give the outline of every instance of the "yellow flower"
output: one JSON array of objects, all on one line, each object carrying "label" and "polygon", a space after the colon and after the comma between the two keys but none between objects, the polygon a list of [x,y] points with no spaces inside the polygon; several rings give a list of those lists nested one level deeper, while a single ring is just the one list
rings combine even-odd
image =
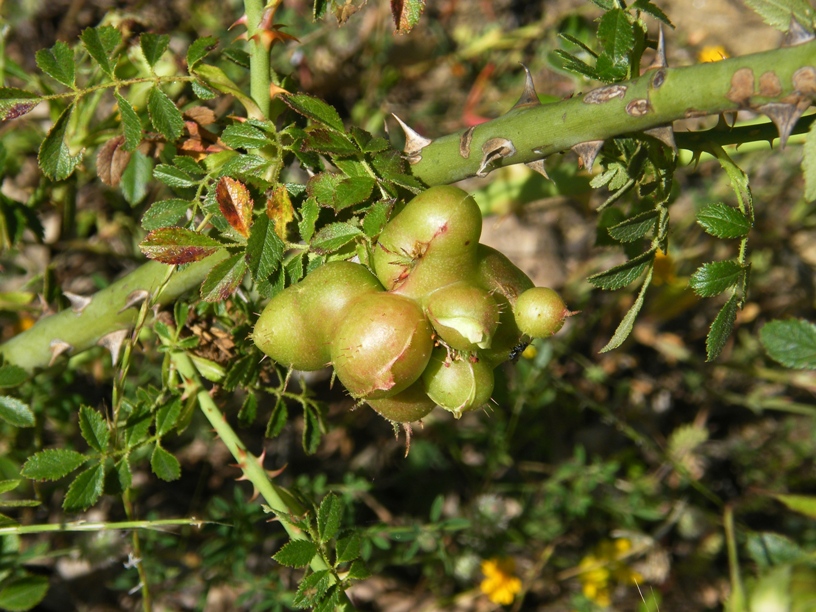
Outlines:
[{"label": "yellow flower", "polygon": [[702,63],[707,63],[719,61],[731,57],[722,45],[710,45],[702,48],[698,54],[698,60]]},{"label": "yellow flower", "polygon": [[581,560],[579,567],[585,570],[579,575],[582,583],[582,591],[585,596],[601,607],[608,607],[611,603],[611,587],[613,583],[624,584],[633,584],[642,582],[644,577],[627,566],[623,558],[630,550],[632,545],[630,540],[623,538],[613,541],[603,541],[598,545],[593,553],[586,556]]},{"label": "yellow flower", "polygon": [[494,603],[502,605],[508,605],[512,603],[516,594],[521,591],[522,584],[520,579],[514,575],[515,569],[515,561],[511,558],[492,558],[481,562],[481,570],[485,577],[480,586],[481,591]]}]

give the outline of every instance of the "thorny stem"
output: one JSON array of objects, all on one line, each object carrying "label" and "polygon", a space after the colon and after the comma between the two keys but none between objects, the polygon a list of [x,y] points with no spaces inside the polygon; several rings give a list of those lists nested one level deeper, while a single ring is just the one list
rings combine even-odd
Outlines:
[{"label": "thorny stem", "polygon": [[23,525],[4,527],[0,528],[0,537],[8,535],[22,535],[53,532],[92,532],[122,530],[150,529],[157,530],[163,527],[178,526],[186,525],[200,528],[205,522],[192,517],[181,519],[142,520],[115,522],[97,522],[79,521],[63,523],[51,523],[31,525]]},{"label": "thorny stem", "polygon": [[[816,66],[816,40],[807,43],[715,62],[685,67],[652,69],[639,77],[616,85],[617,90],[606,89],[607,94],[617,91],[614,95],[587,97],[588,91],[554,104],[529,104],[515,107],[501,117],[477,126],[471,131],[469,145],[464,147],[466,130],[439,137],[419,151],[412,169],[413,174],[428,185],[447,184],[476,175],[495,138],[511,141],[515,154],[494,160],[488,169],[536,161],[584,142],[602,140],[668,125],[677,120],[750,108],[755,110],[765,103],[778,102],[795,93],[793,77],[797,70]],[[749,96],[746,103],[735,102],[732,80],[738,71],[749,71],[754,82],[754,95]],[[759,95],[759,78],[767,74],[773,75],[779,80],[776,95]],[[648,101],[648,110],[641,114],[632,110],[635,101]]]},{"label": "thorny stem", "polygon": [[268,118],[270,109],[270,52],[265,46],[259,30],[264,17],[264,13],[268,10],[274,11],[281,0],[272,0],[267,3],[262,0],[244,0],[244,5],[247,22],[247,37],[250,49],[250,92],[251,96],[258,106],[264,117]]},{"label": "thorny stem", "polygon": [[[283,515],[302,515],[306,511],[287,491],[271,482],[258,456],[252,455],[229,424],[208,391],[204,387],[200,378],[190,358],[183,352],[173,352],[171,358],[179,373],[185,381],[188,393],[195,394],[200,408],[220,439],[226,446],[236,461],[244,476],[255,488],[272,510]],[[280,523],[292,540],[308,540],[308,535],[282,519]],[[309,562],[312,571],[331,570],[319,553]],[[340,609],[348,612],[354,609],[349,600],[344,596]]]}]

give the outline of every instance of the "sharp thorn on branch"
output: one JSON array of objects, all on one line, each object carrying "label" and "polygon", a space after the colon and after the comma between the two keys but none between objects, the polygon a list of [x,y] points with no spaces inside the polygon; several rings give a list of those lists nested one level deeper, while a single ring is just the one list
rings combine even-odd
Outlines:
[{"label": "sharp thorn on branch", "polygon": [[670,124],[649,129],[644,131],[645,134],[658,140],[677,153],[677,148],[672,127]]},{"label": "sharp thorn on branch", "polygon": [[789,29],[783,41],[782,46],[787,47],[795,46],[809,42],[815,39],[816,37],[812,31],[808,29],[796,19],[796,18],[792,13],[790,21]]},{"label": "sharp thorn on branch", "polygon": [[68,299],[71,304],[72,311],[78,314],[82,312],[91,302],[91,298],[86,296],[81,296],[67,291],[63,291],[63,295]]},{"label": "sharp thorn on branch", "polygon": [[579,156],[579,161],[580,167],[584,168],[586,171],[591,172],[594,162],[604,143],[604,140],[594,140],[592,141],[588,141],[574,145],[571,149]]},{"label": "sharp thorn on branch", "polygon": [[810,105],[810,99],[804,98],[797,103],[770,103],[760,106],[757,110],[767,115],[775,124],[779,132],[780,148],[784,149],[787,141],[795,125],[804,112]]},{"label": "sharp thorn on branch", "polygon": [[61,340],[57,339],[53,339],[50,343],[50,351],[52,356],[49,362],[49,366],[53,365],[58,357],[64,353],[71,351],[73,347],[69,344]]},{"label": "sharp thorn on branch", "polygon": [[403,150],[408,159],[409,163],[416,163],[421,160],[420,152],[425,147],[433,142],[432,140],[424,137],[411,128],[396,115],[392,113],[392,115],[402,128],[405,135],[405,145]]},{"label": "sharp thorn on branch", "polygon": [[549,176],[546,170],[545,163],[545,159],[540,159],[524,164],[528,167],[541,175],[548,180],[552,180]]},{"label": "sharp thorn on branch", "polygon": [[523,62],[521,65],[525,72],[525,84],[521,96],[511,110],[521,107],[536,106],[541,104],[537,94],[530,70]]},{"label": "sharp thorn on branch", "polygon": [[97,343],[100,347],[101,346],[109,351],[111,355],[111,363],[114,367],[117,365],[122,345],[129,333],[129,329],[121,329],[109,333],[101,337]]},{"label": "sharp thorn on branch", "polygon": [[661,22],[658,25],[658,38],[655,57],[648,69],[655,69],[664,68],[668,66],[666,58],[664,30]]}]

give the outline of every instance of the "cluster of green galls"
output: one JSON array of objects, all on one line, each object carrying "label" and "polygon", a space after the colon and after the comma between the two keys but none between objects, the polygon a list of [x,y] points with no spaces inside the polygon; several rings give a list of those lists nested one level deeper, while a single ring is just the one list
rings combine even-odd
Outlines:
[{"label": "cluster of green galls", "polygon": [[402,423],[420,420],[438,405],[457,416],[488,403],[494,388],[494,367],[507,360],[524,339],[548,337],[560,329],[569,312],[555,290],[538,287],[500,252],[479,243],[482,224],[481,212],[473,198],[457,187],[439,186],[422,192],[392,216],[372,249],[371,270],[362,264],[346,261],[329,262],[274,297],[259,318],[253,336],[256,345],[279,364],[303,371],[318,370],[330,365],[352,397],[364,401],[389,420]]}]

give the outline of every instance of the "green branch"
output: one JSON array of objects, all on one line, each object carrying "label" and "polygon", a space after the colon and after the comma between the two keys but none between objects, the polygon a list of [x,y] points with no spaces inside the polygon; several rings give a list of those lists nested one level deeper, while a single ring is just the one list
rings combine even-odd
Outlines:
[{"label": "green branch", "polygon": [[[763,105],[816,96],[816,84],[812,80],[816,72],[816,40],[808,43],[716,62],[677,68],[660,68],[649,70],[639,78],[583,93],[558,103],[543,105],[534,102],[516,106],[503,116],[473,128],[440,137],[413,153],[413,174],[429,185],[447,184],[503,166],[537,161],[585,142],[597,141],[669,125],[676,120],[745,109],[760,110]],[[794,85],[794,76],[800,69],[804,69],[797,80],[799,88]]]}]

